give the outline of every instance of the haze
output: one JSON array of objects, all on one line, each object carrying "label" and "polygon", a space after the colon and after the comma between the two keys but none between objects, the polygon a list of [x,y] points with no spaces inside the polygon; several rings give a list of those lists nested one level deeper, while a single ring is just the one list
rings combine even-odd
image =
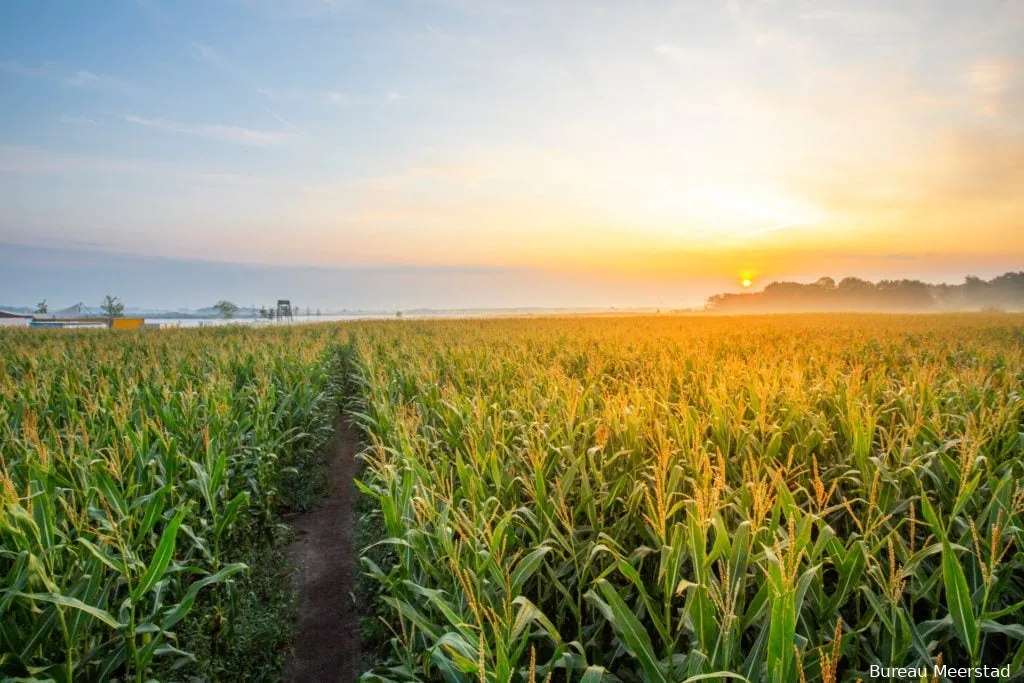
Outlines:
[{"label": "haze", "polygon": [[45,297],[61,304],[118,293],[130,306],[199,306],[230,295],[243,305],[286,295],[311,306],[695,306],[711,293],[782,278],[907,277],[958,282],[968,273],[986,277],[1020,267],[1024,257],[1024,6],[1018,2],[585,2],[229,0],[72,3],[39,1],[0,5],[0,304],[29,304]]}]

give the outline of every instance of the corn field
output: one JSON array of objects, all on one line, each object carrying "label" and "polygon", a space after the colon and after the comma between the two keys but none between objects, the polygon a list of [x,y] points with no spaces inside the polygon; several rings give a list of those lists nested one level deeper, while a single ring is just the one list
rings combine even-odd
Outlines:
[{"label": "corn field", "polygon": [[1024,316],[994,314],[949,316],[656,317],[374,322],[284,328],[74,332],[4,331],[0,342],[0,678],[15,680],[110,681],[179,680],[194,661],[196,622],[213,650],[232,639],[244,549],[280,553],[272,538],[297,480],[326,444],[342,400],[367,443],[359,485],[370,508],[362,523],[377,533],[360,562],[382,604],[378,665],[362,676],[365,681],[851,681],[869,678],[870,666],[1008,666],[1019,679],[1024,656]]},{"label": "corn field", "polygon": [[350,370],[356,419],[368,441],[361,489],[374,499],[383,538],[361,558],[387,605],[389,662],[364,675],[364,680],[529,681],[850,681],[869,678],[870,666],[924,667],[930,681],[934,665],[1007,667],[1019,678],[1024,657],[1024,317],[971,315],[956,316],[850,316],[594,318],[365,324],[358,326]]},{"label": "corn field", "polygon": [[319,453],[334,427],[341,362],[336,327],[263,330],[228,329],[145,332],[77,332],[5,331],[0,336],[0,678],[5,680],[142,681],[189,664],[190,654],[178,633],[198,601],[208,605],[212,618],[204,630],[213,641],[231,639],[235,600],[234,581],[249,569],[235,560],[244,548],[267,548],[293,470],[310,451]]}]

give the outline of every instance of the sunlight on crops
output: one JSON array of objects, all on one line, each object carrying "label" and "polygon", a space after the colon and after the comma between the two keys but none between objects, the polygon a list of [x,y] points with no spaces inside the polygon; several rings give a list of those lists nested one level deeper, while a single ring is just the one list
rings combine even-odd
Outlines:
[{"label": "sunlight on crops", "polygon": [[[267,329],[62,332],[11,331],[0,337],[0,677],[67,681],[175,679],[194,665],[192,651],[213,652],[238,638],[235,620],[243,552],[272,553],[280,511],[296,503],[296,477],[309,473],[343,403],[367,441],[360,485],[368,505],[360,525],[377,535],[360,560],[381,604],[365,617],[366,646],[380,662],[365,680],[530,681],[676,681],[719,672],[757,682],[865,680],[870,666],[1012,666],[1018,672],[1024,659],[1024,462],[1024,316],[971,314],[958,316],[647,317],[364,322]],[[327,599],[343,600],[352,587],[339,586]]]},{"label": "sunlight on crops", "polygon": [[390,605],[392,666],[378,670],[385,679],[492,680],[558,679],[676,681],[711,672],[732,672],[753,681],[829,681],[864,678],[871,664],[931,667],[941,657],[947,664],[1021,667],[1022,645],[1024,466],[1021,462],[1024,364],[1024,320],[1019,316],[834,316],[767,318],[643,318],[434,322],[362,325],[357,329],[358,420],[370,438],[365,485],[381,510],[387,553],[370,552],[364,562]]}]

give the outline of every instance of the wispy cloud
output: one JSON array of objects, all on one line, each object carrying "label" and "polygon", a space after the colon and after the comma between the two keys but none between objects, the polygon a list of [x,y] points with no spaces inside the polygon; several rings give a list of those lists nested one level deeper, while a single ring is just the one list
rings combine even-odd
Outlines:
[{"label": "wispy cloud", "polygon": [[123,81],[113,76],[96,74],[89,71],[81,70],[76,72],[73,76],[68,77],[65,82],[69,85],[79,88],[101,90],[123,90],[128,88],[127,84]]},{"label": "wispy cloud", "polygon": [[335,14],[350,4],[350,0],[237,0],[240,4],[250,6],[272,16],[294,19],[306,19],[319,17],[326,14]]},{"label": "wispy cloud", "polygon": [[228,59],[213,48],[198,42],[192,41],[189,46],[189,54],[195,59],[207,63],[224,72],[235,74],[240,70]]},{"label": "wispy cloud", "polygon": [[29,66],[17,61],[5,60],[7,61],[0,61],[0,72],[32,78],[48,78],[52,73],[53,63],[46,63],[41,66]]},{"label": "wispy cloud", "polygon": [[21,61],[0,61],[0,72],[26,77],[62,83],[72,87],[91,90],[125,90],[130,87],[126,82],[114,76],[99,74],[86,70],[79,70],[71,71],[54,62],[45,62],[40,65],[27,65]]},{"label": "wispy cloud", "polygon": [[200,184],[223,186],[260,186],[287,187],[289,183],[277,179],[199,168],[177,163],[158,162],[149,160],[85,155],[53,151],[41,148],[0,145],[0,173],[33,174],[81,174],[114,173],[179,179]]},{"label": "wispy cloud", "polygon": [[1020,96],[1024,85],[1021,75],[1024,70],[1021,62],[1007,59],[981,59],[973,62],[968,66],[966,77],[969,85],[979,99],[982,112],[987,116],[996,117],[1004,113],[1007,103],[1013,99],[1015,95]]},{"label": "wispy cloud", "polygon": [[367,104],[368,100],[364,96],[332,91],[323,94],[323,101],[332,106],[353,106]]},{"label": "wispy cloud", "polygon": [[293,130],[298,130],[296,126],[291,123],[276,113],[268,107],[264,106],[260,106],[263,110],[279,122],[289,128]]},{"label": "wispy cloud", "polygon": [[387,103],[392,104],[405,99],[405,97],[396,91],[393,91],[388,94],[386,99]]},{"label": "wispy cloud", "polygon": [[342,107],[368,105],[374,102],[374,98],[362,95],[330,90],[322,90],[298,88],[286,88],[282,89],[265,87],[255,87],[255,92],[271,100],[280,101],[291,101],[305,103],[317,103],[334,107]]},{"label": "wispy cloud", "polygon": [[294,134],[287,132],[252,129],[239,126],[216,124],[187,124],[159,118],[150,119],[132,115],[122,117],[125,122],[165,131],[197,136],[209,139],[249,146],[270,147],[283,144],[294,138]]},{"label": "wispy cloud", "polygon": [[654,48],[655,52],[665,57],[675,60],[683,60],[693,55],[692,51],[677,45],[666,43],[658,45]]},{"label": "wispy cloud", "polygon": [[90,117],[64,114],[57,119],[61,123],[75,125],[98,125],[99,121]]}]

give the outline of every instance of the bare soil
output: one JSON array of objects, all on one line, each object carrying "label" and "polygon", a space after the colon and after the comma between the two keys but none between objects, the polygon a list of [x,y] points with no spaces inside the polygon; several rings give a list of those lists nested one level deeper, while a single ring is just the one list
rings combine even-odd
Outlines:
[{"label": "bare soil", "polygon": [[355,455],[359,452],[358,437],[350,425],[343,421],[338,427],[328,454],[328,493],[320,506],[291,520],[298,536],[287,550],[297,568],[295,579],[300,596],[298,634],[292,657],[284,671],[285,681],[347,683],[356,680],[359,655],[358,615],[353,593],[356,576],[355,515],[353,508],[357,493],[354,481],[359,470]]}]

